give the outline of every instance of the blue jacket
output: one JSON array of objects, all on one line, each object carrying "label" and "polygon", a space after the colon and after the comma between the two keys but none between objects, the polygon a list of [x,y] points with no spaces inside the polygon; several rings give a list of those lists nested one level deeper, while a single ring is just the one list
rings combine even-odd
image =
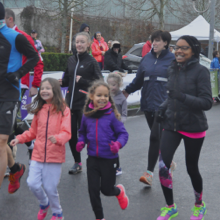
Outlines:
[{"label": "blue jacket", "polygon": [[99,157],[109,159],[117,158],[119,154],[114,154],[111,152],[109,144],[111,144],[111,141],[116,142],[116,141],[120,142],[121,146],[121,149],[127,143],[128,139],[128,134],[122,122],[121,122],[116,118],[114,113],[112,109],[111,108],[106,112],[105,112],[103,116],[99,118],[87,117],[83,115],[79,132],[79,137],[78,142],[82,141],[87,144],[87,149],[89,157],[90,156]]},{"label": "blue jacket", "polygon": [[[0,102],[4,101],[11,102],[18,101],[20,97],[20,82],[10,82],[6,77],[8,73],[12,73],[16,72],[19,73],[20,78],[29,72],[37,63],[39,59],[38,55],[35,51],[31,44],[27,41],[26,37],[13,30],[9,28],[5,24],[0,30]],[[22,67],[22,54],[27,57],[27,61]]]},{"label": "blue jacket", "polygon": [[214,57],[211,63],[210,66],[211,69],[220,69],[219,61],[217,57],[215,57],[215,59]]},{"label": "blue jacket", "polygon": [[150,111],[155,112],[158,108],[164,101],[167,97],[166,85],[167,83],[167,70],[171,63],[175,58],[174,54],[167,49],[162,51],[157,59],[156,54],[153,50],[149,53],[144,56],[141,62],[135,78],[125,89],[128,94],[132,93],[142,88],[141,95],[141,111]]}]

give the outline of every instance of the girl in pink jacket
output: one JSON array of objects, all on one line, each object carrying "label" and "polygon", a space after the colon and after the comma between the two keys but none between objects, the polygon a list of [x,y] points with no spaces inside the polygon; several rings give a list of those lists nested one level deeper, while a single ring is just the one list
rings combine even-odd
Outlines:
[{"label": "girl in pink jacket", "polygon": [[[30,112],[34,114],[34,117],[30,129],[21,135],[15,136],[17,138],[11,141],[11,145],[14,146],[19,143],[24,143],[36,139],[32,155],[27,182],[30,189],[37,198],[40,204],[40,209],[38,213],[38,220],[43,220],[46,216],[50,205],[53,215],[51,220],[62,220],[63,219],[62,209],[60,205],[57,188],[61,175],[61,166],[64,161],[65,163],[65,143],[71,139],[70,110],[66,105],[61,93],[59,82],[55,79],[47,78],[41,82],[39,93],[30,107]],[[44,190],[42,187],[43,184]]]}]

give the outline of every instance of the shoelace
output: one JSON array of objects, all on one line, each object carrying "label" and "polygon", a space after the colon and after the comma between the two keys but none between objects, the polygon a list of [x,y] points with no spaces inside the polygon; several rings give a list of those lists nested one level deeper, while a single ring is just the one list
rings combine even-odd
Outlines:
[{"label": "shoelace", "polygon": [[200,213],[201,209],[201,207],[194,207],[193,209],[192,207],[193,215],[194,216],[198,217]]},{"label": "shoelace", "polygon": [[9,179],[10,183],[13,184],[14,184],[16,180],[15,181],[15,177],[13,173],[12,175],[10,172]]},{"label": "shoelace", "polygon": [[47,208],[45,209],[40,209],[40,214],[42,215],[46,213],[47,212]]},{"label": "shoelace", "polygon": [[161,209],[162,213],[161,214],[162,217],[165,217],[168,212],[170,209],[171,208],[164,207],[162,208]]}]

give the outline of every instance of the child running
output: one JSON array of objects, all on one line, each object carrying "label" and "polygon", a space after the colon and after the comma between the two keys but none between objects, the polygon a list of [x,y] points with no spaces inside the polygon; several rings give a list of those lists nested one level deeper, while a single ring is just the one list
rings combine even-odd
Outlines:
[{"label": "child running", "polygon": [[[59,196],[57,189],[61,174],[61,166],[64,161],[65,163],[65,143],[68,142],[71,137],[70,110],[66,105],[62,97],[59,83],[56,79],[46,78],[41,83],[39,92],[30,107],[30,112],[34,114],[34,117],[30,129],[22,134],[17,136],[14,140],[11,141],[11,145],[14,146],[19,143],[24,143],[36,139],[32,155],[27,182],[30,189],[37,198],[40,205],[40,209],[38,213],[37,220],[44,220],[50,205],[53,215],[51,220],[63,220],[64,218],[62,213],[62,209],[60,205]],[[44,188],[43,191],[42,184]]]},{"label": "child running", "polygon": [[80,129],[78,142],[76,146],[76,151],[81,152],[86,143],[87,145],[88,154],[87,165],[87,173],[89,194],[92,207],[97,220],[104,220],[103,208],[102,207],[100,195],[100,191],[107,196],[116,196],[116,197],[122,210],[128,208],[129,201],[125,191],[124,186],[120,184],[115,187],[116,175],[115,176],[117,164],[118,152],[127,142],[128,138],[128,134],[124,127],[123,123],[120,120],[120,116],[110,95],[110,88],[104,81],[96,81],[89,91],[87,100],[85,105]]},{"label": "child running", "polygon": [[[121,120],[124,124],[127,118],[127,102],[125,97],[120,89],[123,83],[122,76],[121,78],[120,72],[116,72],[116,71],[114,72],[109,74],[107,78],[107,82],[110,88],[110,92],[114,102],[118,111],[121,115]],[[118,175],[122,174],[122,170],[120,166],[119,157],[118,158],[118,162],[117,164],[118,166],[116,170],[116,175]]]}]

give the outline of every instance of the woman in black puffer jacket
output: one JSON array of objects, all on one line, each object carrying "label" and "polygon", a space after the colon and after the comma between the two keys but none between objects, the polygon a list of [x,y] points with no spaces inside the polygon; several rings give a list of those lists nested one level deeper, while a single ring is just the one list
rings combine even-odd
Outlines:
[{"label": "woman in black puffer jacket", "polygon": [[168,218],[172,218],[178,215],[176,205],[173,200],[173,192],[172,188],[173,184],[170,170],[170,166],[175,152],[183,138],[185,148],[185,152],[187,171],[191,179],[195,195],[195,203],[193,215],[191,216],[190,220],[202,219],[206,212],[206,208],[205,204],[202,200],[202,192],[203,188],[202,181],[198,166],[199,157],[202,146],[208,127],[207,120],[204,111],[212,108],[212,98],[210,78],[210,74],[207,68],[199,64],[199,56],[201,49],[200,43],[195,37],[189,36],[183,36],[178,39],[175,49],[175,55],[176,59],[171,65],[168,70],[168,80],[167,87],[168,97],[164,103],[159,108],[157,119],[158,122],[163,121],[163,129],[160,148],[159,172],[161,184],[167,205],[163,210],[162,214],[158,218],[158,220],[164,220],[169,214]]},{"label": "woman in black puffer jacket", "polygon": [[94,58],[87,53],[87,49],[90,44],[90,37],[88,33],[84,32],[81,32],[76,35],[75,41],[77,53],[72,55],[68,60],[67,67],[65,74],[63,78],[60,82],[62,87],[68,87],[68,89],[66,97],[66,101],[69,106],[71,110],[71,121],[72,135],[71,139],[69,143],[73,157],[74,157],[75,163],[71,169],[69,170],[69,174],[76,174],[82,171],[81,161],[81,157],[80,153],[76,151],[76,146],[78,138],[77,137],[78,128],[80,127],[82,116],[82,110],[84,106],[86,98],[86,94],[79,91],[80,90],[88,91],[88,89],[92,84],[95,80],[102,79],[101,71],[97,62]]}]

